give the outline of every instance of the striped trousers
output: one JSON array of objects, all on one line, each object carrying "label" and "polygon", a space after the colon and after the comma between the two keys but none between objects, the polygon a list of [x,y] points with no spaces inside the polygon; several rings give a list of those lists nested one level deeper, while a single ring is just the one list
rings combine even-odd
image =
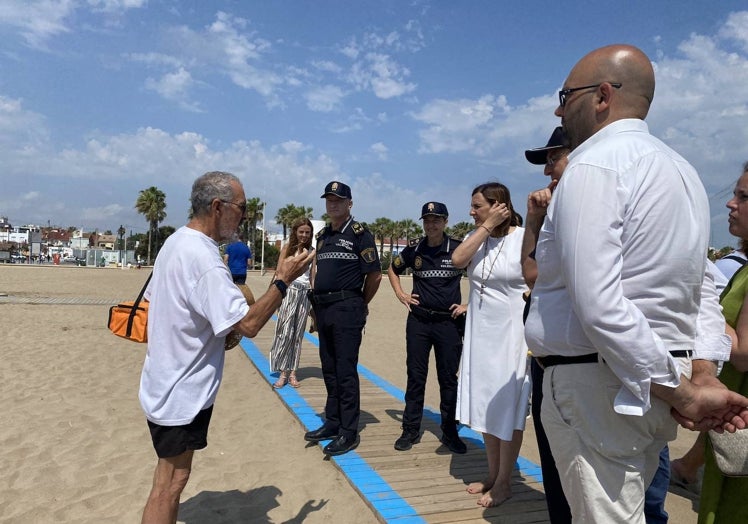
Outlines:
[{"label": "striped trousers", "polygon": [[310,286],[296,283],[292,283],[288,290],[287,295],[283,300],[278,312],[278,316],[273,343],[270,352],[270,367],[273,372],[298,369],[302,339],[305,331],[310,304],[307,295]]}]

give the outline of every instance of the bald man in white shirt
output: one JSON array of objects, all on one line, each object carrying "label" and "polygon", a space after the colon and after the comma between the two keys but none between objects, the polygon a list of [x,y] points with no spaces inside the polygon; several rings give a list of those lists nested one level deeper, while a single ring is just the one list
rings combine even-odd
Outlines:
[{"label": "bald man in white shirt", "polygon": [[538,280],[535,285],[525,332],[528,344],[544,369],[542,417],[575,522],[644,522],[643,508],[644,492],[657,468],[660,449],[676,435],[677,426],[671,415],[691,429],[744,427],[748,416],[748,399],[727,391],[703,373],[699,387],[689,381],[707,249],[709,214],[707,197],[696,171],[680,156],[650,134],[644,121],[654,94],[654,73],[649,59],[635,47],[620,45],[603,47],[585,56],[571,71],[559,95],[558,115],[571,143],[569,163],[555,191],[537,245]]}]

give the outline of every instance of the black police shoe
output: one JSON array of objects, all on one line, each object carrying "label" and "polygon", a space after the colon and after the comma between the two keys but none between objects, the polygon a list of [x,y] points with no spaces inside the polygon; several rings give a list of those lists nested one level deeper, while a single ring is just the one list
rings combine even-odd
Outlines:
[{"label": "black police shoe", "polygon": [[394,449],[401,451],[405,451],[411,449],[412,445],[416,443],[420,440],[420,434],[419,430],[413,429],[403,429],[401,436],[397,439],[394,445]]},{"label": "black police shoe", "polygon": [[340,435],[323,448],[323,454],[330,456],[335,456],[344,454],[355,449],[359,445],[360,439],[358,435],[354,435],[353,437],[347,437],[343,435]]},{"label": "black police shoe", "polygon": [[441,439],[442,444],[446,446],[451,452],[458,454],[465,454],[467,450],[466,444],[462,441],[456,433],[454,434],[443,433]]},{"label": "black police shoe", "polygon": [[313,442],[318,442],[324,440],[335,439],[338,435],[338,429],[334,429],[326,425],[324,425],[319,428],[305,433],[304,438],[306,441]]}]

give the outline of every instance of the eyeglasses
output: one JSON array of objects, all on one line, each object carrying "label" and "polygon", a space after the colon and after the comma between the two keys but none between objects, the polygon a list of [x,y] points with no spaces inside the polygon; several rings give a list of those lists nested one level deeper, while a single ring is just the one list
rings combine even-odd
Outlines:
[{"label": "eyeglasses", "polygon": [[243,217],[246,213],[246,211],[247,207],[246,202],[242,204],[238,204],[230,201],[224,200],[219,200],[225,204],[229,204],[238,207]]},{"label": "eyeglasses", "polygon": [[555,163],[568,154],[568,152],[563,152],[561,153],[553,156],[549,158],[547,158],[546,165],[549,166],[553,166]]},{"label": "eyeglasses", "polygon": [[[566,103],[569,94],[580,90],[596,88],[607,82],[604,82],[596,84],[573,88],[569,88],[563,89],[558,92],[559,99],[559,103],[560,107],[564,107]],[[622,83],[610,83],[611,86],[617,89],[622,87]]]}]

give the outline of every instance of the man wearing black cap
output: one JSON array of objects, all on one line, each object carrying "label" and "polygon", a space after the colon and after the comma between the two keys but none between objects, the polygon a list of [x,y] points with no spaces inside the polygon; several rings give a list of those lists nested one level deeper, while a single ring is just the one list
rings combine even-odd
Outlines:
[{"label": "man wearing black cap", "polygon": [[314,442],[333,439],[323,450],[326,455],[333,456],[343,454],[356,448],[359,442],[358,427],[360,408],[359,379],[357,369],[359,349],[367,313],[367,305],[375,295],[381,280],[381,269],[374,238],[368,230],[351,217],[352,198],[350,186],[334,180],[326,186],[322,196],[326,201],[326,209],[330,222],[317,236],[317,251],[312,300],[318,330],[321,365],[327,393],[324,425],[305,434],[305,440]]},{"label": "man wearing black cap", "polygon": [[[453,267],[451,254],[461,241],[448,237],[444,232],[448,218],[447,208],[443,203],[430,202],[423,205],[421,218],[426,236],[412,241],[394,260],[388,271],[389,280],[397,297],[409,311],[406,327],[406,347],[407,387],[405,397],[406,405],[403,415],[402,434],[394,444],[395,449],[401,451],[408,450],[419,441],[430,348],[434,346],[437,374],[440,387],[441,442],[454,453],[466,453],[466,446],[458,435],[455,418],[457,391],[457,374],[462,348],[462,334],[464,330],[465,308],[461,306],[460,280],[462,272]],[[409,293],[404,292],[401,285],[400,276],[408,267],[413,269],[413,291]]]}]

